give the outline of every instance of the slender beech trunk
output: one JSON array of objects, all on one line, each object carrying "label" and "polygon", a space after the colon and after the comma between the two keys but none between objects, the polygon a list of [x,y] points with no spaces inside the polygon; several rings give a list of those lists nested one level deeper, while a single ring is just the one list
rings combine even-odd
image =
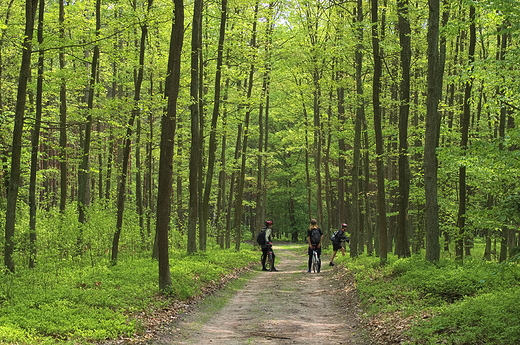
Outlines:
[{"label": "slender beech trunk", "polygon": [[[307,196],[307,214],[309,221],[312,217],[312,194],[310,174],[310,166],[309,159],[310,151],[309,132],[308,128],[310,128],[308,114],[305,101],[305,97],[302,90],[300,92],[302,103],[302,111],[304,116],[305,128],[305,169]],[[301,80],[296,80],[297,85],[301,86]]]},{"label": "slender beech trunk", "polygon": [[436,150],[439,144],[440,122],[440,117],[438,109],[438,105],[441,97],[442,78],[439,49],[439,32],[440,4],[439,0],[429,0],[429,9],[428,30],[427,34],[428,42],[427,54],[428,58],[427,89],[428,89],[427,98],[424,163],[424,177],[426,204],[425,211],[426,247],[426,259],[429,261],[438,261],[440,257],[439,230],[439,210],[437,184],[438,176],[437,178],[438,161]]},{"label": "slender beech trunk", "polygon": [[[97,79],[99,54],[100,55],[99,47],[96,43],[93,50],[93,55],[91,65],[91,73],[87,93],[87,114],[84,126],[84,130],[83,145],[80,168],[78,172],[78,220],[80,224],[78,239],[78,253],[81,253],[83,238],[83,228],[82,224],[86,224],[86,208],[89,203],[88,183],[90,174],[89,170],[90,150],[92,126],[92,113],[94,100],[95,90],[94,86]],[[96,16],[96,37],[100,35],[101,21],[101,0],[96,0],[95,8]]]},{"label": "slender beech trunk", "polygon": [[[338,163],[338,191],[337,195],[338,201],[338,216],[340,224],[351,220],[348,217],[346,198],[347,187],[346,182],[346,161],[345,157],[346,151],[346,143],[344,138],[341,135],[338,141],[338,148],[339,152]],[[341,86],[337,88],[338,110],[338,120],[341,130],[344,130],[344,126],[346,125],[345,104],[345,88]],[[339,72],[337,79],[340,80],[343,78],[343,72]]]},{"label": "slender beech trunk", "polygon": [[361,24],[363,20],[363,5],[362,0],[357,0],[354,21],[357,23],[356,36],[357,41],[355,55],[355,71],[356,93],[356,116],[354,122],[354,133],[352,173],[352,211],[349,228],[351,236],[350,241],[350,256],[354,258],[359,254],[358,249],[359,235],[362,222],[360,208],[360,192],[361,158],[361,143],[362,125],[365,117],[363,95],[364,94],[362,77],[363,63],[363,52],[364,48],[363,43],[363,28]]},{"label": "slender beech trunk", "polygon": [[267,16],[265,39],[265,48],[266,62],[264,67],[264,71],[262,79],[262,88],[261,99],[258,118],[259,128],[257,171],[256,202],[256,215],[255,228],[258,229],[262,228],[264,219],[266,214],[266,204],[264,182],[266,178],[267,170],[267,164],[263,157],[266,157],[268,139],[268,127],[269,101],[270,71],[271,73],[271,52],[273,25],[271,19],[273,4],[272,1],[269,5],[269,11],[270,15]]},{"label": "slender beech trunk", "polygon": [[[455,253],[458,260],[462,260],[464,255],[464,244],[467,238],[467,235],[465,231],[466,207],[467,199],[467,191],[466,176],[467,172],[466,167],[463,163],[459,168],[459,200],[458,219],[457,224],[459,232],[457,240]],[[465,82],[465,86],[463,108],[461,123],[461,144],[462,154],[465,156],[469,140],[469,131],[471,111],[470,105],[473,84],[470,73],[469,80]],[[470,72],[472,71],[474,59],[476,40],[475,9],[474,5],[470,5],[470,36],[468,57],[468,61]]]},{"label": "slender beech trunk", "polygon": [[[227,161],[226,159],[227,139],[227,135],[223,133],[221,141],[221,149],[220,162],[218,184],[218,189],[216,210],[215,219],[215,226],[217,230],[217,240],[223,250],[226,246],[225,236],[227,232],[225,229],[225,223],[222,219],[224,214],[226,214],[225,209],[226,183],[226,174],[225,169]],[[226,113],[224,110],[223,117],[223,128],[226,128],[226,124],[225,117]]]},{"label": "slender beech trunk", "polygon": [[[486,261],[491,261],[492,255],[492,235],[493,229],[489,226],[485,231],[485,249],[484,254],[483,256]],[[494,202],[494,198],[492,194],[488,194],[487,198],[487,210],[491,210],[493,206]]]},{"label": "slender beech trunk", "polygon": [[[235,214],[235,237],[236,235],[235,249],[239,252],[242,235],[242,208],[244,187],[245,181],[246,157],[249,134],[249,125],[251,110],[251,105],[247,105],[243,128],[243,140],[241,156],[241,164],[239,172],[240,172],[237,183],[237,192]],[[251,62],[247,86],[247,90],[246,99],[251,101],[253,85],[255,66],[254,62]],[[254,50],[256,47],[257,21],[259,4],[257,2],[255,6],[252,33],[251,46]]]},{"label": "slender beech trunk", "polygon": [[322,157],[323,130],[321,127],[321,121],[320,116],[321,108],[320,101],[321,97],[320,82],[320,75],[317,69],[316,65],[313,74],[313,83],[314,87],[313,94],[313,119],[314,129],[313,133],[314,143],[314,168],[316,183],[316,218],[319,225],[324,226],[323,217],[322,183],[321,171]]},{"label": "slender beech trunk", "polygon": [[6,220],[5,227],[4,262],[7,269],[11,272],[15,273],[15,264],[13,259],[15,226],[16,220],[16,209],[18,197],[18,190],[21,184],[20,171],[22,139],[27,90],[27,85],[31,72],[31,65],[32,43],[35,19],[38,1],[36,0],[26,0],[25,7],[25,33],[22,48],[22,58],[18,83],[13,132],[11,160],[11,170],[9,176],[7,195]]},{"label": "slender beech trunk", "polygon": [[231,80],[226,79],[224,90],[223,101],[222,126],[223,130],[222,132],[221,145],[220,161],[218,183],[218,190],[215,217],[215,226],[217,230],[218,244],[219,242],[221,248],[226,248],[226,235],[228,232],[225,227],[226,223],[223,219],[226,214],[225,195],[226,197],[226,170],[227,162],[226,158],[227,144],[227,135],[225,130],[227,126],[227,109],[225,105],[227,98],[227,91]]},{"label": "slender beech trunk", "polygon": [[[7,28],[9,28],[9,22],[14,1],[15,0],[10,0],[7,5],[4,9],[5,16],[4,25],[2,29],[0,29],[0,115],[4,116],[4,100],[3,96],[4,84],[4,64],[3,53],[6,34]],[[7,196],[8,185],[9,179],[9,175],[7,172],[9,169],[8,161],[9,153],[9,148],[5,147],[1,150],[0,159],[0,163],[4,172],[3,177],[0,193],[3,197]]]},{"label": "slender beech trunk", "polygon": [[161,133],[159,167],[158,191],[157,200],[156,233],[157,243],[159,275],[159,289],[166,292],[171,286],[171,279],[169,257],[169,244],[168,237],[171,209],[173,157],[174,149],[174,143],[177,115],[177,106],[180,83],[180,78],[181,56],[183,41],[184,25],[184,7],[183,0],[174,0],[174,14],[172,26],[169,55],[168,66],[165,90],[165,96],[167,99],[167,109],[161,120]]},{"label": "slender beech trunk", "polygon": [[[365,152],[363,155],[363,171],[364,175],[363,186],[363,190],[362,194],[364,203],[364,215],[361,215],[360,220],[360,226],[364,226],[366,235],[364,237],[364,242],[366,242],[367,248],[367,255],[374,255],[374,231],[372,219],[372,211],[371,204],[370,200],[368,196],[368,192],[370,187],[370,156],[368,150],[365,150]],[[363,137],[364,147],[367,148],[369,147],[369,138],[367,128],[366,119],[367,118],[363,117]],[[360,232],[360,238],[363,238],[363,232]]]},{"label": "slender beech trunk", "polygon": [[376,159],[377,181],[377,200],[379,235],[380,260],[381,264],[386,264],[388,247],[387,243],[385,186],[384,165],[383,154],[384,156],[384,148],[382,130],[382,125],[380,99],[380,90],[382,67],[381,55],[379,41],[378,18],[378,0],[371,0],[372,7],[371,11],[372,25],[372,43],[374,63],[373,91],[372,96],[374,116],[374,125],[376,145]]},{"label": "slender beech trunk", "polygon": [[136,143],[135,156],[136,172],[135,179],[135,183],[136,203],[137,213],[139,221],[139,226],[141,238],[144,247],[145,236],[144,223],[143,193],[141,167],[141,136],[142,127],[141,126],[141,117],[139,116],[137,117],[136,132],[136,138],[135,145]]},{"label": "slender beech trunk", "polygon": [[[265,104],[263,102],[259,104],[258,125],[259,129],[258,134],[259,135],[258,142],[258,147],[256,177],[257,182],[256,185],[255,202],[256,206],[255,210],[255,214],[254,229],[261,229],[265,216],[265,205],[263,201],[263,175],[264,171],[263,166],[264,162],[263,158],[264,138],[265,131],[264,118],[264,108]],[[263,100],[265,96],[265,78],[264,78],[262,95]]]},{"label": "slender beech trunk", "polygon": [[[500,110],[499,124],[498,133],[499,144],[500,150],[505,150],[504,141],[506,134],[506,124],[507,110],[504,106]],[[501,236],[499,258],[499,262],[504,262],[507,258],[508,247],[507,244],[507,240],[509,229],[504,226],[501,230]],[[507,33],[498,36],[498,45],[497,60],[505,60],[505,56],[509,42]],[[500,95],[503,95],[503,89],[499,89],[497,93]]]},{"label": "slender beech trunk", "polygon": [[[152,178],[154,170],[153,157],[153,153],[154,123],[154,119],[153,112],[150,110],[148,118],[148,138],[146,146],[146,174],[144,186],[145,186],[145,204],[147,219],[147,231],[150,236],[152,234],[151,225],[152,216],[156,210],[155,208],[153,188],[154,187],[153,178]],[[154,88],[154,82],[153,73],[150,76],[150,85],[149,94],[152,95]],[[157,256],[153,257],[157,259]]]},{"label": "slender beech trunk", "polygon": [[217,142],[216,138],[217,134],[217,124],[220,112],[221,84],[223,61],[224,45],[226,28],[227,12],[227,0],[221,0],[221,11],[219,35],[219,39],[217,49],[217,57],[214,88],[213,110],[211,122],[209,143],[207,167],[203,198],[201,203],[202,211],[201,209],[202,219],[200,226],[202,233],[206,233],[206,230],[209,217],[209,204],[212,186],[214,171],[216,156]]},{"label": "slender beech trunk", "polygon": [[[113,237],[111,262],[113,266],[117,263],[119,242],[122,228],[125,204],[126,188],[126,184],[128,176],[129,160],[131,148],[131,141],[135,119],[140,117],[140,106],[139,102],[141,98],[141,90],[144,74],[144,69],[146,45],[146,38],[148,34],[148,28],[147,24],[141,24],[141,36],[139,44],[139,65],[134,83],[134,103],[131,115],[128,121],[125,138],[125,145],[123,149],[123,155],[122,170],[119,182],[117,201],[116,229]],[[154,0],[148,0],[147,9],[149,11]]]},{"label": "slender beech trunk", "polygon": [[[67,163],[67,155],[66,151],[67,147],[67,94],[66,79],[64,76],[60,82],[60,122],[59,139],[60,177],[60,212],[64,213],[66,208],[68,190],[67,179],[68,168]],[[59,21],[60,25],[59,32],[60,40],[65,41],[65,33],[64,24],[65,20],[64,3],[65,0],[59,0]],[[65,53],[63,49],[60,49],[59,54],[59,60],[60,70],[64,71],[66,66]]]},{"label": "slender beech trunk", "polygon": [[[188,238],[187,249],[188,253],[193,253],[197,251],[197,221],[199,218],[199,196],[200,192],[199,185],[199,175],[202,159],[202,137],[200,137],[200,126],[201,108],[200,104],[201,100],[199,91],[199,84],[201,71],[199,62],[202,57],[201,45],[202,17],[202,0],[195,0],[194,7],[192,25],[191,52],[191,73],[190,92],[192,103],[190,107],[191,119],[191,140],[189,170],[189,206],[188,229]],[[199,231],[199,239],[200,245],[205,249],[206,234]]]},{"label": "slender beech trunk", "polygon": [[[107,200],[111,200],[111,195],[110,197],[112,187],[111,183],[112,177],[112,169],[114,161],[114,153],[116,149],[116,140],[113,133],[113,129],[110,125],[109,131],[108,150],[106,160],[106,170],[105,175],[103,178],[105,182],[104,199]],[[99,170],[102,171],[102,169]]]},{"label": "slender beech trunk", "polygon": [[[235,191],[237,180],[237,176],[236,169],[233,169],[230,179],[230,188],[228,198],[226,224],[225,245],[226,249],[231,247],[231,224],[233,207],[234,201]],[[240,157],[241,153],[241,149],[243,129],[243,123],[239,123],[237,130],[237,136],[235,148],[235,153],[233,163],[234,165],[238,165],[238,161]]]},{"label": "slender beech trunk", "polygon": [[[29,254],[29,268],[34,268],[36,264],[36,258],[37,252],[36,245],[37,235],[36,224],[37,202],[36,194],[37,182],[38,157],[42,112],[43,81],[44,65],[44,58],[45,56],[43,51],[39,51],[38,56],[38,68],[36,96],[36,107],[35,120],[31,140],[31,165],[30,172],[29,195],[30,218],[29,223],[29,243],[30,247]],[[44,17],[45,1],[39,0],[38,17],[37,38],[39,46],[42,46],[43,42]]]},{"label": "slender beech trunk", "polygon": [[[326,236],[325,240],[328,241],[331,235],[330,231],[337,223],[334,222],[335,218],[337,212],[333,209],[332,186],[332,180],[330,170],[330,163],[331,159],[330,155],[332,138],[332,134],[329,128],[325,143],[324,162],[323,166],[325,175],[325,202],[327,213],[326,221],[324,221],[324,232]],[[332,109],[330,107],[330,112]]]},{"label": "slender beech trunk", "polygon": [[398,204],[399,209],[396,250],[398,257],[408,257],[411,255],[407,232],[408,210],[410,187],[410,176],[408,142],[408,123],[410,107],[410,83],[411,47],[409,13],[409,0],[397,0],[399,16],[398,20],[401,51],[401,72],[402,74],[400,86],[399,125],[399,155],[398,159],[399,179],[399,189]]},{"label": "slender beech trunk", "polygon": [[[10,28],[9,21],[14,1],[15,0],[10,0],[4,8],[3,12],[5,15],[4,25],[2,29],[0,29],[0,114],[4,113],[3,112],[4,106],[4,100],[3,96],[4,84],[3,86],[4,78],[4,64],[3,53],[6,34],[7,28]],[[2,163],[6,163],[4,159],[6,155],[2,155]],[[6,175],[3,177],[7,179]]]}]

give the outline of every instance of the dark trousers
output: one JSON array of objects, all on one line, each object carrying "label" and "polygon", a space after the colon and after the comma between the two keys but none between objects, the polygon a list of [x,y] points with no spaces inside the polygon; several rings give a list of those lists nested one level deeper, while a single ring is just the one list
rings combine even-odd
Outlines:
[{"label": "dark trousers", "polygon": [[[266,264],[267,255],[268,251],[268,248],[262,248],[262,254],[261,259],[262,267],[265,268],[266,268],[265,264]],[[276,257],[273,251],[273,264],[274,266],[275,257]]]}]

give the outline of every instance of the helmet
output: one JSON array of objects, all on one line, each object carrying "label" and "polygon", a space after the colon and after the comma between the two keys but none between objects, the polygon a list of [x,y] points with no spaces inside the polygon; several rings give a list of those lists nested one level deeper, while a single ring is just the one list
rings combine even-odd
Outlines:
[{"label": "helmet", "polygon": [[344,223],[342,223],[342,227],[348,227],[348,224]]},{"label": "helmet", "polygon": [[273,225],[273,222],[271,221],[265,221],[265,224],[266,226]]},{"label": "helmet", "polygon": [[314,224],[313,225],[317,224],[317,223],[316,219],[311,219],[310,222],[310,224]]}]

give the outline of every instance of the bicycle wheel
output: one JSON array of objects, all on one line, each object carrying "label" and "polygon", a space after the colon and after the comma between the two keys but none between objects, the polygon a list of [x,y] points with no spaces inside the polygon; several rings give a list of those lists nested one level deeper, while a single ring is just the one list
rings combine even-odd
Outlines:
[{"label": "bicycle wheel", "polygon": [[313,272],[315,273],[319,272],[319,261],[318,256],[316,252],[314,252],[313,255],[312,260],[312,264]]},{"label": "bicycle wheel", "polygon": [[274,268],[274,262],[273,253],[271,252],[269,253],[268,254],[268,263],[269,271],[272,271]]}]

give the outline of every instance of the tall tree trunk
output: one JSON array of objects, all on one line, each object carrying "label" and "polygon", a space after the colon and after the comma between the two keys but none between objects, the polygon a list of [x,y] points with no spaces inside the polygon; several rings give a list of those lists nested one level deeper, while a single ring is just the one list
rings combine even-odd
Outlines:
[{"label": "tall tree trunk", "polygon": [[[234,168],[230,178],[230,188],[228,198],[228,202],[226,208],[226,212],[225,241],[225,245],[226,249],[231,247],[231,225],[232,215],[234,200],[237,175],[236,170]],[[237,130],[237,136],[235,148],[235,153],[233,163],[236,166],[240,157],[241,151],[242,138],[243,130],[243,124],[239,123]]]},{"label": "tall tree trunk", "polygon": [[[459,167],[459,205],[457,223],[459,234],[456,243],[456,259],[462,260],[464,255],[464,244],[467,238],[465,229],[467,194],[466,173],[466,167],[464,164]],[[470,106],[470,101],[472,93],[473,82],[472,84],[471,74],[467,77],[471,79],[465,82],[465,88],[462,117],[461,122],[461,144],[462,154],[465,156],[469,139],[469,131],[471,111]],[[475,11],[475,7],[470,4],[470,37],[468,57],[468,64],[471,72],[473,68],[476,40]]]},{"label": "tall tree trunk", "polygon": [[[123,155],[122,170],[119,182],[117,201],[116,229],[113,237],[111,262],[113,266],[117,263],[119,242],[122,228],[125,204],[126,189],[126,185],[128,174],[129,159],[131,148],[131,141],[135,119],[140,117],[140,106],[139,102],[141,98],[141,90],[144,74],[144,69],[146,45],[146,39],[148,32],[148,28],[147,24],[141,24],[141,36],[139,46],[139,65],[134,83],[134,103],[130,118],[128,120],[125,138],[125,145],[123,149]],[[149,11],[154,0],[148,0],[147,11]]]},{"label": "tall tree trunk", "polygon": [[[226,246],[225,236],[226,234],[225,223],[222,219],[225,214],[226,179],[226,174],[225,169],[227,161],[226,159],[227,141],[227,134],[222,134],[221,146],[220,165],[219,169],[218,188],[217,201],[215,217],[215,226],[217,230],[217,238],[221,248],[224,249]],[[223,125],[224,129],[226,127],[225,114],[226,114],[224,110],[223,118],[224,118]]]},{"label": "tall tree trunk", "polygon": [[219,35],[219,39],[217,49],[217,57],[214,90],[213,109],[210,132],[207,167],[203,198],[201,203],[202,211],[201,210],[202,220],[200,225],[201,233],[206,233],[206,230],[209,217],[209,204],[212,186],[216,156],[217,142],[216,138],[217,132],[217,125],[220,109],[222,66],[223,68],[223,53],[226,29],[227,11],[227,0],[222,0],[221,5],[221,11]]},{"label": "tall tree trunk", "polygon": [[[264,159],[266,156],[268,140],[268,126],[269,104],[269,94],[271,63],[271,56],[272,34],[273,30],[272,17],[273,2],[269,2],[269,14],[266,19],[265,48],[266,61],[262,81],[262,90],[258,116],[259,130],[258,148],[257,171],[256,202],[256,207],[255,228],[259,229],[263,226],[263,222],[266,214],[266,195],[264,186],[264,182],[266,178],[267,170],[267,163]],[[264,116],[265,109],[265,118]]]},{"label": "tall tree trunk", "polygon": [[[217,229],[217,235],[219,244],[222,249],[226,247],[225,237],[227,233],[227,228],[225,228],[226,223],[223,219],[225,215],[227,220],[225,199],[226,193],[226,176],[227,176],[225,167],[227,166],[226,152],[227,150],[227,134],[223,130],[221,141],[220,164],[219,168],[218,187],[217,202],[215,216],[215,225]],[[225,102],[227,99],[227,93],[230,81],[229,78],[226,79],[223,98],[223,102],[222,127],[226,129],[227,125],[226,119],[227,117],[227,109],[225,106]]]},{"label": "tall tree trunk", "polygon": [[439,143],[440,123],[440,116],[438,110],[438,106],[441,96],[442,78],[439,49],[439,32],[440,4],[439,0],[429,0],[429,8],[428,31],[427,35],[428,41],[427,56],[428,54],[428,66],[427,81],[428,85],[427,100],[426,127],[424,161],[424,177],[426,204],[425,211],[426,245],[426,259],[429,261],[438,261],[440,257],[439,230],[439,212],[437,184],[437,178],[438,160],[436,152]]},{"label": "tall tree trunk", "polygon": [[[66,78],[62,78],[60,82],[60,117],[59,144],[60,148],[59,152],[60,162],[60,211],[64,213],[66,206],[68,190],[67,179],[68,168],[67,163],[67,155],[66,151],[67,141],[67,95]],[[66,0],[59,0],[59,21],[60,25],[59,32],[60,40],[65,41],[65,30],[63,25],[65,21],[64,2]],[[59,50],[59,60],[60,70],[63,71],[66,65],[64,48]]]},{"label": "tall tree trunk", "polygon": [[[184,176],[177,171],[174,171],[174,175],[176,180],[176,200],[175,204],[177,216],[177,220],[176,225],[179,227],[185,227],[186,216],[186,212],[184,200]],[[184,154],[186,151],[184,138],[179,137],[177,140],[176,153],[176,157],[184,157]],[[180,122],[178,125],[177,131],[182,131],[182,125]]]},{"label": "tall tree trunk", "polygon": [[[304,116],[305,126],[305,135],[304,133],[305,141],[305,174],[306,178],[307,200],[307,216],[309,220],[312,218],[312,193],[310,173],[310,168],[309,157],[310,153],[309,132],[308,128],[310,128],[308,115],[305,100],[306,99],[302,91],[300,91],[302,102],[302,111]],[[296,80],[297,85],[301,86],[301,80]]]},{"label": "tall tree trunk", "polygon": [[[149,111],[148,122],[149,129],[148,134],[148,138],[146,146],[146,174],[145,181],[144,185],[146,190],[144,194],[146,203],[145,205],[146,209],[147,221],[147,231],[150,236],[152,233],[151,226],[152,226],[151,222],[152,216],[156,210],[154,207],[155,205],[153,201],[154,199],[153,186],[154,186],[152,177],[153,175],[153,149],[154,127],[154,119],[153,112]],[[151,74],[150,79],[150,94],[152,93],[154,82],[153,74]],[[154,258],[158,258],[156,255]]]},{"label": "tall tree trunk", "polygon": [[[192,25],[191,56],[191,75],[190,92],[192,103],[190,106],[191,120],[191,144],[189,170],[189,189],[190,193],[189,200],[188,239],[187,248],[189,253],[193,253],[197,251],[197,221],[199,218],[199,173],[202,160],[201,156],[202,152],[202,147],[200,133],[200,104],[201,100],[199,92],[199,79],[201,71],[199,61],[202,58],[201,53],[202,7],[202,0],[195,0],[194,7]],[[199,233],[199,242],[203,241],[200,245],[205,248],[206,233]]]},{"label": "tall tree trunk", "polygon": [[[36,109],[34,126],[31,138],[31,165],[30,172],[29,195],[30,218],[29,223],[29,243],[30,247],[29,256],[29,268],[34,268],[36,263],[36,257],[37,253],[36,246],[37,235],[36,224],[37,202],[36,194],[38,162],[38,156],[42,111],[43,82],[44,64],[44,52],[40,51],[38,55],[38,71],[36,97]],[[44,14],[45,2],[40,0],[38,11],[39,13],[38,18],[37,39],[40,46],[43,44]]]},{"label": "tall tree trunk", "polygon": [[180,83],[180,78],[181,56],[183,41],[184,25],[184,7],[183,0],[174,0],[174,16],[172,26],[167,76],[166,80],[165,95],[167,99],[167,109],[161,120],[161,131],[159,171],[157,203],[156,230],[159,265],[159,289],[166,292],[171,286],[171,279],[169,257],[169,247],[168,238],[171,208],[171,197],[172,193],[174,140],[175,136],[177,113],[177,106]]},{"label": "tall tree trunk", "polygon": [[[4,25],[2,29],[0,29],[0,114],[4,113],[3,112],[4,106],[3,92],[4,88],[3,84],[4,80],[4,66],[3,51],[5,40],[7,28],[10,28],[9,21],[12,11],[14,0],[9,0],[6,7],[4,7],[3,12],[5,15]],[[4,160],[5,155],[2,155]]]},{"label": "tall tree trunk", "polygon": [[141,123],[141,117],[139,116],[137,117],[136,132],[136,138],[135,145],[136,143],[135,156],[136,172],[135,177],[135,181],[136,205],[139,222],[140,235],[144,245],[145,238],[144,223],[144,216],[143,197],[142,176],[141,169],[142,171],[141,148],[141,134],[142,130]]},{"label": "tall tree trunk", "polygon": [[[345,157],[347,149],[345,140],[342,135],[338,140],[338,148],[339,152],[338,163],[338,190],[337,194],[338,202],[338,215],[340,224],[351,220],[348,217],[346,198],[347,187],[346,180],[346,161]],[[338,120],[341,130],[344,130],[344,126],[346,125],[345,94],[345,88],[341,86],[337,88],[338,110]],[[338,72],[338,80],[343,79],[343,72]]]},{"label": "tall tree trunk", "polygon": [[[366,230],[365,240],[367,247],[367,255],[374,255],[374,231],[372,219],[372,211],[371,204],[370,200],[368,196],[368,192],[370,187],[370,156],[367,148],[369,147],[369,138],[367,130],[367,125],[365,116],[363,114],[363,139],[365,150],[363,157],[363,171],[364,175],[363,186],[363,191],[361,194],[363,198],[364,204],[364,214],[360,216],[360,230],[362,225]],[[359,231],[359,237],[363,239],[363,232]]]},{"label": "tall tree trunk", "polygon": [[[493,229],[489,226],[485,231],[485,247],[484,254],[483,256],[486,261],[491,261],[492,257],[492,237]],[[487,197],[487,210],[491,210],[493,206],[494,202],[494,198],[492,194],[489,193]]]},{"label": "tall tree trunk", "polygon": [[360,209],[360,187],[361,163],[361,143],[362,127],[365,116],[363,96],[364,92],[362,79],[363,63],[363,38],[364,32],[361,24],[363,20],[363,4],[362,0],[357,0],[355,11],[355,16],[354,20],[357,24],[356,34],[355,67],[356,99],[356,116],[354,122],[354,135],[352,173],[352,209],[349,230],[351,235],[350,242],[350,256],[353,258],[358,256],[359,238],[362,220]]},{"label": "tall tree trunk", "polygon": [[[97,79],[98,63],[100,53],[98,44],[96,44],[93,50],[93,54],[91,66],[91,73],[87,93],[87,115],[84,128],[83,147],[81,161],[81,165],[78,174],[78,220],[80,224],[78,239],[78,254],[81,253],[81,247],[83,240],[83,228],[82,224],[86,224],[86,208],[89,203],[88,183],[90,174],[89,170],[90,150],[92,126],[92,114],[95,91],[95,84]],[[96,0],[95,10],[96,14],[96,37],[100,35],[101,21],[101,0]]]},{"label": "tall tree trunk", "polygon": [[[8,4],[4,9],[5,16],[4,25],[2,29],[0,29],[0,115],[4,116],[4,100],[3,96],[4,86],[4,64],[3,53],[6,34],[7,29],[10,27],[9,20],[11,16],[14,0],[9,0]],[[6,172],[10,169],[8,163],[9,151],[7,141],[8,138],[5,138],[5,143],[2,139],[2,145],[3,147],[0,156],[0,161],[3,171],[3,177],[1,185],[0,194],[6,198],[8,191],[9,174]]]},{"label": "tall tree trunk", "polygon": [[386,264],[388,247],[387,243],[385,186],[384,165],[383,154],[384,156],[384,148],[382,130],[381,110],[380,101],[380,89],[382,69],[381,55],[379,43],[378,20],[378,0],[371,0],[372,7],[371,11],[372,25],[372,43],[374,63],[373,91],[372,96],[374,116],[374,125],[376,145],[376,156],[377,184],[377,200],[379,235],[380,260],[381,264]]},{"label": "tall tree trunk", "polygon": [[31,72],[31,65],[32,43],[35,19],[38,1],[36,0],[26,0],[25,7],[25,20],[26,18],[24,40],[22,46],[22,58],[18,83],[13,132],[11,160],[11,169],[9,177],[7,196],[4,255],[4,263],[7,269],[11,272],[15,273],[15,264],[13,259],[15,226],[16,220],[16,209],[18,197],[18,190],[21,183],[20,176],[20,170],[22,139],[28,80]]},{"label": "tall tree trunk", "polygon": [[[111,180],[112,182],[112,169],[114,161],[114,153],[116,150],[116,139],[114,135],[112,126],[110,126],[109,131],[108,149],[107,153],[106,162],[106,169],[105,176],[100,177],[105,181],[104,199],[107,201],[111,199],[110,195],[112,187]],[[100,172],[103,170],[99,168]],[[101,182],[100,185],[101,188]]]},{"label": "tall tree trunk", "polygon": [[[247,156],[246,158],[249,134],[249,125],[251,110],[252,112],[251,105],[248,105],[246,111],[243,127],[243,140],[241,154],[241,164],[239,172],[240,172],[237,183],[236,203],[235,212],[235,237],[236,235],[235,249],[239,252],[242,235],[242,217],[243,205],[242,207],[245,178],[246,162]],[[257,31],[257,22],[259,5],[258,1],[255,6],[252,31],[251,48],[256,49],[257,45],[256,41]],[[251,101],[253,86],[255,66],[254,62],[251,62],[247,85],[247,90],[246,99]]]},{"label": "tall tree trunk", "polygon": [[319,225],[323,227],[323,211],[322,188],[321,168],[322,162],[322,154],[323,132],[321,125],[320,115],[321,109],[320,101],[321,97],[320,82],[320,76],[316,65],[313,74],[313,83],[314,87],[313,94],[313,119],[314,129],[313,135],[314,141],[314,168],[316,183],[316,218]]},{"label": "tall tree trunk", "polygon": [[337,213],[333,206],[332,187],[332,179],[330,171],[331,170],[330,165],[331,160],[330,156],[332,137],[331,131],[329,130],[326,141],[324,161],[323,168],[324,166],[325,180],[325,203],[327,210],[327,215],[326,220],[323,225],[325,232],[324,232],[326,236],[325,240],[329,239],[331,234],[331,229],[333,229],[333,224],[335,228],[338,223],[334,222],[336,213]]},{"label": "tall tree trunk", "polygon": [[402,75],[400,91],[399,126],[399,190],[398,204],[399,209],[396,250],[398,257],[407,257],[411,256],[407,233],[409,194],[410,187],[409,183],[410,179],[410,172],[408,156],[408,123],[410,107],[410,77],[411,53],[409,11],[409,0],[398,0],[398,12],[399,34],[401,49],[401,67]]},{"label": "tall tree trunk", "polygon": [[[504,143],[505,138],[506,134],[506,124],[507,110],[504,106],[500,110],[499,125],[498,132],[499,146],[500,150],[505,150]],[[508,33],[504,33],[498,36],[497,60],[501,61],[505,60],[505,55],[509,44]],[[507,240],[509,229],[508,227],[504,226],[501,230],[500,250],[499,255],[499,262],[504,262],[507,258],[507,250],[508,252]],[[503,91],[500,87],[497,93],[500,95],[503,95]]]}]

